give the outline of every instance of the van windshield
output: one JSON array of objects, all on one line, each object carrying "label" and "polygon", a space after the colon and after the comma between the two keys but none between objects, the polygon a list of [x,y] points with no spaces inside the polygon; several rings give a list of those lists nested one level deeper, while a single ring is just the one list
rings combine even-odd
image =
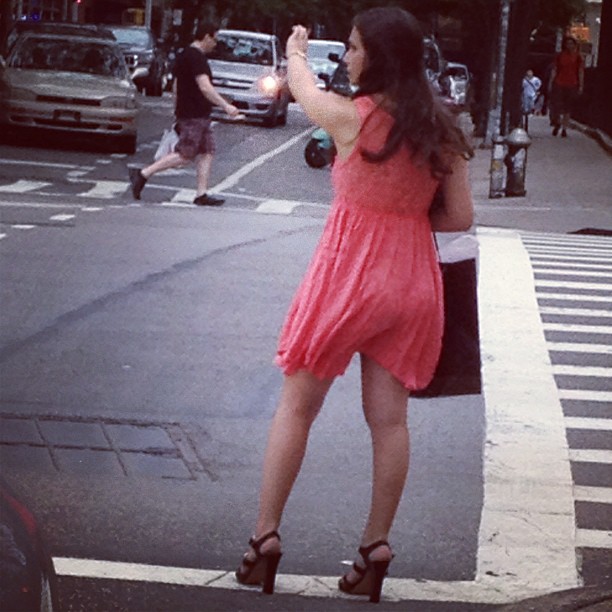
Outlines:
[{"label": "van windshield", "polygon": [[321,43],[314,41],[310,41],[308,45],[308,57],[315,60],[323,60],[327,61],[329,58],[329,54],[334,53],[338,55],[341,59],[345,51],[345,46],[341,43]]},{"label": "van windshield", "polygon": [[217,44],[213,52],[209,54],[209,58],[224,61],[273,66],[273,53],[271,41],[241,36],[221,35],[217,35]]},{"label": "van windshield", "polygon": [[148,30],[133,28],[127,28],[111,28],[116,39],[120,45],[131,45],[146,48],[152,46],[151,36]]}]

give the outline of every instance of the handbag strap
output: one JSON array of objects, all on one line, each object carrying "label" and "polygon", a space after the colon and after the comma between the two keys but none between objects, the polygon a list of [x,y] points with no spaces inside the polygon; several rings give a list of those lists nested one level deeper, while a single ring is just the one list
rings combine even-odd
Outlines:
[{"label": "handbag strap", "polygon": [[438,263],[442,263],[441,260],[441,256],[440,249],[436,233],[432,230],[431,234],[432,234],[433,241],[436,251],[437,255]]}]

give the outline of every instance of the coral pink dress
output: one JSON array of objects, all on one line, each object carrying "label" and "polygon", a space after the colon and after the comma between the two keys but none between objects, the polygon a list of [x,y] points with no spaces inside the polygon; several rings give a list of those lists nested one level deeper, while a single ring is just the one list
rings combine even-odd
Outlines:
[{"label": "coral pink dress", "polygon": [[428,215],[429,207],[438,184],[427,166],[416,164],[405,147],[383,163],[369,163],[362,158],[359,150],[379,151],[394,120],[369,97],[359,97],[354,100],[363,126],[356,145],[347,159],[336,159],[332,173],[335,197],[321,237],[305,276],[294,297],[282,329],[275,361],[288,376],[303,368],[322,380],[343,374],[356,351],[365,354],[389,371],[408,389],[418,389],[426,386],[432,377],[439,357],[443,327],[443,302],[441,278]]}]

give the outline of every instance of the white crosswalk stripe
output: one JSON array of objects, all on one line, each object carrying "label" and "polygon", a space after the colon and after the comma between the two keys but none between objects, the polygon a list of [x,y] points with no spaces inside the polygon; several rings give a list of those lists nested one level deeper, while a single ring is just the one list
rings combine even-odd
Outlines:
[{"label": "white crosswalk stripe", "polygon": [[22,194],[42,189],[51,185],[53,183],[39,181],[23,180],[19,180],[7,185],[0,185],[0,192]]},{"label": "white crosswalk stripe", "polygon": [[548,266],[534,265],[534,269],[536,274],[536,277],[545,275],[552,276],[576,276],[596,278],[612,278],[612,270],[608,272],[592,270],[582,269],[566,270],[568,269],[559,269],[552,265]]},{"label": "white crosswalk stripe", "polygon": [[531,257],[534,269],[539,270],[550,267],[551,267],[554,262],[554,269],[559,270],[565,268],[571,268],[577,272],[585,270],[608,270],[612,271],[612,262],[608,263],[594,264],[577,263],[573,257],[571,261],[563,261],[556,259],[549,260],[549,259],[537,257]]},{"label": "white crosswalk stripe", "polygon": [[594,402],[600,402],[608,404],[612,404],[612,392],[595,390],[573,389],[560,388],[559,391],[559,398],[567,400],[574,400]]},{"label": "white crosswalk stripe", "polygon": [[593,283],[577,281],[570,281],[543,279],[535,279],[535,287],[558,287],[561,289],[576,289],[603,292],[612,292],[612,284],[604,283]]},{"label": "white crosswalk stripe", "polygon": [[[582,446],[594,446],[589,448],[569,448],[570,462],[584,466],[611,466],[612,452],[609,448],[612,437],[612,412],[606,412],[604,407],[612,406],[612,359],[612,344],[601,338],[612,334],[612,238],[607,236],[569,236],[542,235],[526,232],[521,235],[531,259],[538,304],[559,396],[565,414],[564,422],[569,441]],[[612,517],[612,489],[605,480],[598,486],[577,481],[581,476],[574,475],[574,500],[583,504],[604,504],[609,506],[608,516]],[[576,523],[576,548],[612,549],[612,530],[604,530],[595,525],[585,525]],[[588,341],[592,334],[597,334],[597,340]],[[592,416],[587,415],[591,409],[597,412]],[[612,529],[612,520],[607,528]],[[579,412],[571,413],[577,407]]]},{"label": "white crosswalk stripe", "polygon": [[563,323],[549,323],[545,322],[543,325],[544,329],[548,331],[557,331],[571,333],[607,334],[612,334],[612,326],[598,325],[575,324]]},{"label": "white crosswalk stripe", "polygon": [[612,310],[605,310],[581,308],[550,307],[541,306],[540,309],[541,314],[565,316],[603,317],[612,317]]},{"label": "white crosswalk stripe", "polygon": [[565,352],[572,353],[587,353],[612,355],[612,345],[595,344],[587,343],[565,342],[551,342],[553,341],[547,343],[549,351]]},{"label": "white crosswalk stripe", "polygon": [[538,291],[537,298],[543,300],[551,300],[581,302],[605,302],[606,304],[610,304],[610,296],[608,295],[585,294],[571,293],[561,293],[542,291]]},{"label": "white crosswalk stripe", "polygon": [[597,430],[612,431],[612,419],[595,418],[567,417],[563,420],[568,428],[576,429]]},{"label": "white crosswalk stripe", "polygon": [[612,375],[612,367],[591,367],[585,366],[563,365],[553,365],[553,372],[558,375],[575,376],[582,376],[606,378],[610,378]]}]

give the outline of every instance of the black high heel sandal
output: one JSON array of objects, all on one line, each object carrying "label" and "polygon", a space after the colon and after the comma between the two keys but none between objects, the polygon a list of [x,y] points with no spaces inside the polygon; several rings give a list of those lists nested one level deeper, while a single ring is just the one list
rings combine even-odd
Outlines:
[{"label": "black high heel sandal", "polygon": [[239,583],[247,585],[252,585],[263,584],[263,593],[269,594],[273,594],[277,570],[282,553],[262,553],[260,549],[264,542],[272,538],[276,538],[280,541],[280,536],[277,531],[272,531],[265,534],[258,539],[251,537],[248,543],[256,555],[255,559],[249,559],[246,553],[243,558],[241,566],[236,570],[235,576]]},{"label": "black high heel sandal", "polygon": [[369,601],[373,603],[379,603],[383,584],[391,559],[384,561],[370,561],[369,556],[373,551],[381,546],[386,546],[390,548],[388,542],[384,540],[380,540],[366,547],[360,547],[358,551],[364,562],[365,568],[353,563],[353,570],[361,577],[355,582],[348,582],[346,575],[340,578],[338,586],[341,591],[355,595],[369,595]]}]

